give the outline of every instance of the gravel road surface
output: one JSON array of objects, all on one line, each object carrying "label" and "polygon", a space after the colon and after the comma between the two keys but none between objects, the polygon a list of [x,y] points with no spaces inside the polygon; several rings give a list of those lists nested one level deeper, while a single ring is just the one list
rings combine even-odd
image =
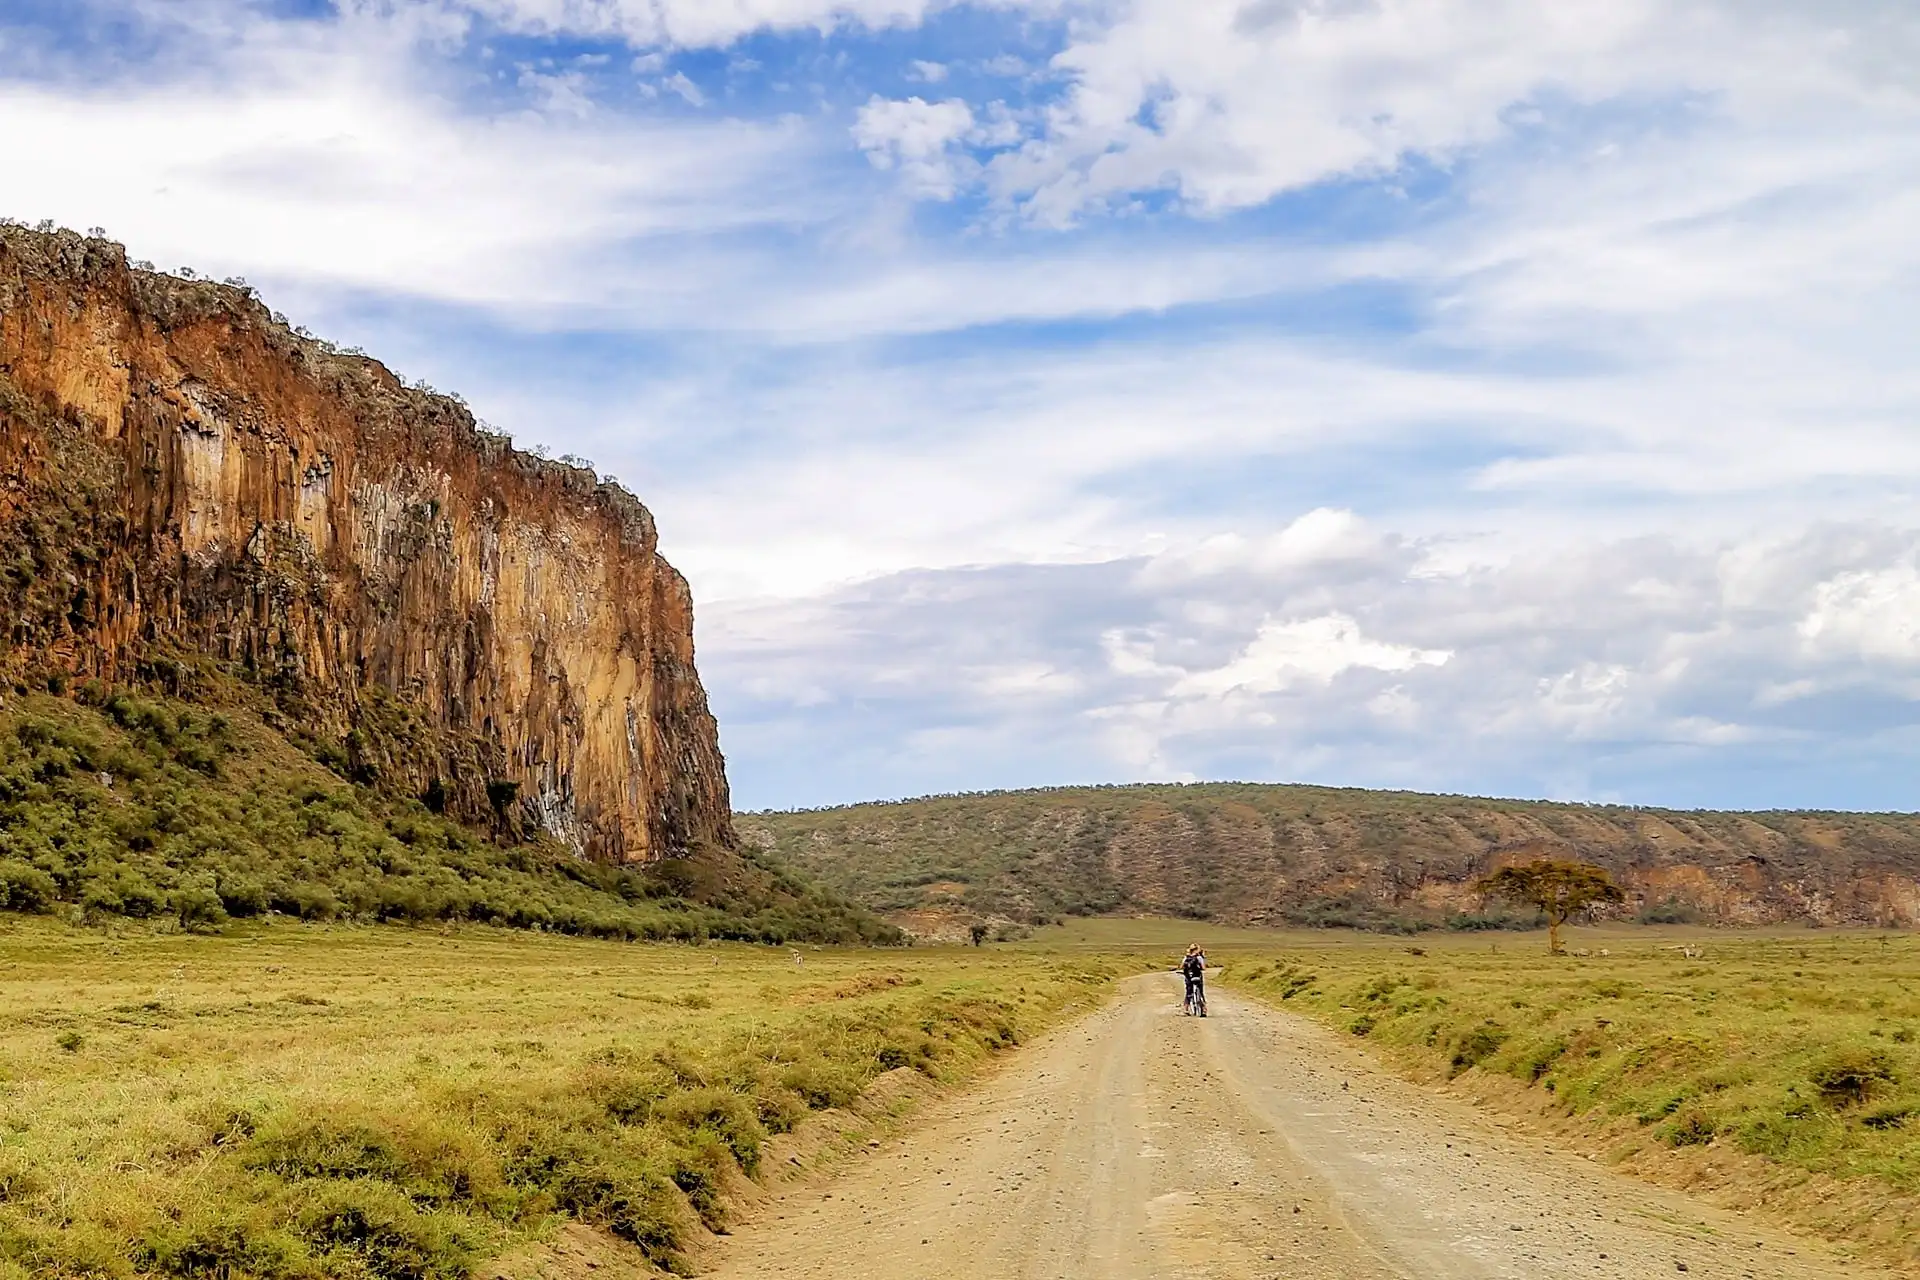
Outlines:
[{"label": "gravel road surface", "polygon": [[1130,981],[1119,1000],[1022,1054],[978,1089],[944,1103],[835,1181],[790,1189],[752,1223],[718,1244],[706,1274],[719,1280],[914,1280],[1194,1277],[1334,1280],[1613,1277],[1629,1280],[1684,1274],[1706,1280],[1868,1276],[1875,1272],[1757,1222],[1614,1174],[1586,1160],[1501,1134],[1469,1107],[1402,1081],[1369,1064],[1345,1037],[1255,1002],[1217,991],[1207,1020],[1181,1017],[1177,975]]}]

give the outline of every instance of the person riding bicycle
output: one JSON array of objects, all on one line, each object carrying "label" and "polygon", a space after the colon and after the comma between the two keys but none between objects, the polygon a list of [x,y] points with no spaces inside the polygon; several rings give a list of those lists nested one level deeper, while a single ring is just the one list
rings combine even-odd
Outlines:
[{"label": "person riding bicycle", "polygon": [[1197,943],[1190,946],[1181,964],[1181,970],[1185,980],[1186,992],[1183,1007],[1188,1014],[1196,1013],[1205,1017],[1204,974],[1207,966],[1204,954]]}]

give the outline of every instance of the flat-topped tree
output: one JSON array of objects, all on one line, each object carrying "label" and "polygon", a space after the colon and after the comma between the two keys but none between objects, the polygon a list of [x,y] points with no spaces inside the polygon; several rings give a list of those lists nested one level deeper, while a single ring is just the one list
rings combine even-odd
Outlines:
[{"label": "flat-topped tree", "polygon": [[1505,867],[1478,881],[1474,887],[1480,894],[1538,908],[1548,917],[1550,953],[1562,954],[1560,929],[1572,915],[1600,903],[1622,902],[1625,895],[1602,868],[1589,864],[1550,860],[1537,860],[1527,864]]}]

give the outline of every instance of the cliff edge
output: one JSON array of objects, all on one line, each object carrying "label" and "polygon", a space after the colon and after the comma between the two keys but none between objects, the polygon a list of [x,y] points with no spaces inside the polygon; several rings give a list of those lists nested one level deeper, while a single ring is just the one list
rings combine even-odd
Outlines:
[{"label": "cliff edge", "polygon": [[632,495],[585,469],[535,458],[481,428],[457,400],[407,387],[380,363],[294,333],[244,287],[133,269],[121,246],[100,238],[0,226],[0,662],[0,677],[35,690],[78,677],[157,684],[176,694],[195,681],[238,676],[270,693],[285,728],[348,776],[483,826],[543,829],[594,861],[639,864],[734,844],[718,733],[694,666],[690,593],[683,578],[659,556],[653,518]]}]

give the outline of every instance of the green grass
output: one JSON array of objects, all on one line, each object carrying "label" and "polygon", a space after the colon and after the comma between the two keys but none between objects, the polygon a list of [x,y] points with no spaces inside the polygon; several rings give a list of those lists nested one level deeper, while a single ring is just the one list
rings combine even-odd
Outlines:
[{"label": "green grass", "polygon": [[[1409,1065],[1456,1078],[1471,1073],[1512,1077],[1552,1109],[1618,1138],[1613,1154],[1696,1148],[1727,1151],[1920,1204],[1920,939],[1914,935],[1788,933],[1754,936],[1684,932],[1701,954],[1690,960],[1670,941],[1619,930],[1575,932],[1581,955],[1550,958],[1539,943],[1516,941],[1248,950],[1231,959],[1225,980],[1363,1039]],[[1909,1239],[1907,1260],[1920,1257]]]},{"label": "green grass", "polygon": [[464,927],[429,930],[292,923],[232,925],[224,937],[160,932],[130,924],[87,928],[0,916],[0,1278],[132,1275],[450,1279],[571,1219],[604,1228],[662,1267],[679,1267],[690,1235],[727,1220],[731,1180],[756,1169],[770,1141],[814,1113],[847,1105],[883,1073],[903,1067],[945,1083],[1105,992],[1110,972],[1096,962],[1009,950],[806,950],[799,965],[787,951],[720,943],[676,946],[559,938]]},{"label": "green grass", "polygon": [[547,839],[501,842],[435,813],[425,801],[388,795],[339,776],[263,721],[262,710],[240,698],[214,705],[113,690],[93,682],[68,697],[45,694],[11,698],[0,712],[0,911],[167,920],[188,929],[215,929],[230,919],[279,914],[314,920],[467,921],[621,939],[899,941],[898,933],[872,916],[767,867],[677,860],[643,871],[585,863]]},{"label": "green grass", "polygon": [[1031,932],[1030,937],[1008,945],[1024,950],[1079,952],[1101,954],[1183,952],[1188,944],[1198,941],[1210,956],[1289,945],[1365,945],[1378,940],[1364,935],[1328,934],[1323,931],[1246,928],[1210,922],[1152,917],[1103,917],[1073,917]]}]

